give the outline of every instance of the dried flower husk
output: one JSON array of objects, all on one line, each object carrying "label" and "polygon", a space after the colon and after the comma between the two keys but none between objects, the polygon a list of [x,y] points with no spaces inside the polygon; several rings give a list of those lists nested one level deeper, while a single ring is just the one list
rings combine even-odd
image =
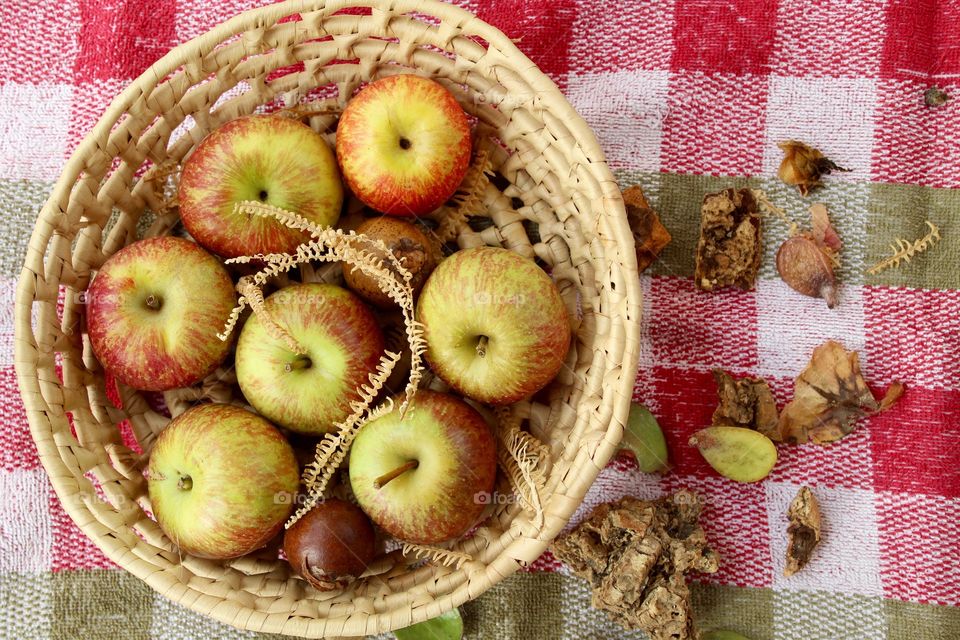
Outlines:
[{"label": "dried flower husk", "polygon": [[882,400],[878,402],[867,385],[861,373],[858,356],[855,351],[849,352],[837,341],[828,341],[815,349],[808,365],[796,380],[793,399],[784,407],[780,417],[780,429],[787,442],[827,444],[838,440],[855,430],[857,418],[886,410],[896,402],[906,389],[900,381],[891,384]]},{"label": "dried flower husk", "polygon": [[788,140],[777,144],[784,153],[784,157],[779,167],[778,176],[784,183],[797,187],[801,196],[805,196],[813,189],[822,185],[821,177],[834,171],[846,172],[850,170],[837,165],[820,151],[802,142],[794,140]]},{"label": "dried flower husk", "polygon": [[695,284],[700,290],[710,291],[733,285],[745,290],[754,288],[762,256],[761,239],[761,220],[756,199],[750,189],[730,189],[706,195],[702,204],[700,236],[696,255]]},{"label": "dried flower husk", "polygon": [[690,605],[690,591],[684,576],[691,571],[714,573],[719,569],[719,557],[708,547],[705,533],[699,523],[703,502],[692,492],[683,490],[652,502],[627,496],[615,502],[602,504],[595,508],[588,518],[571,532],[558,538],[550,549],[562,561],[568,564],[575,574],[588,580],[593,588],[592,605],[608,613],[611,619],[628,629],[643,629],[654,640],[688,640],[696,637]]},{"label": "dried flower husk", "polygon": [[790,505],[788,511],[788,542],[786,554],[786,563],[784,575],[788,577],[793,575],[808,563],[814,549],[819,543],[821,539],[821,514],[818,502],[809,487],[803,486]]},{"label": "dried flower husk", "polygon": [[717,426],[729,426],[749,428],[760,432],[775,442],[783,441],[779,428],[779,418],[776,402],[767,382],[763,378],[747,377],[736,379],[723,369],[713,369],[713,375],[717,385],[719,404],[712,417],[712,425]]},{"label": "dried flower husk", "polygon": [[635,248],[639,272],[643,271],[653,262],[663,249],[671,241],[672,236],[662,223],[656,211],[651,208],[640,186],[632,186],[622,192],[627,217],[635,242]]}]

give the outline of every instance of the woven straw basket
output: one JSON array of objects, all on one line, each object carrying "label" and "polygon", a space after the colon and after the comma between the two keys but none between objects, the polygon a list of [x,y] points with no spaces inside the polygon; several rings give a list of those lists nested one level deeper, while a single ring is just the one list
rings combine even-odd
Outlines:
[{"label": "woven straw basket", "polygon": [[[475,597],[539,556],[567,522],[619,442],[632,394],[639,347],[640,294],[633,245],[618,187],[590,130],[547,77],[500,32],[461,9],[437,2],[369,0],[353,11],[349,3],[296,0],[246,12],[170,52],[120,94],[68,162],[36,224],[16,297],[16,368],[33,435],[43,463],[67,512],[112,560],[173,601],[240,628],[316,638],[378,633],[426,620]],[[523,429],[541,443],[534,471],[543,474],[534,495],[491,506],[481,527],[451,547],[456,562],[417,562],[397,549],[381,558],[366,576],[343,591],[315,592],[273,553],[220,562],[181,556],[151,518],[141,466],[157,435],[168,422],[138,391],[120,387],[122,410],[108,400],[104,375],[84,332],[83,292],[103,260],[140,236],[170,232],[178,217],[156,186],[158,171],[180,161],[205,134],[238,115],[294,107],[331,141],[336,115],[360,84],[380,76],[409,71],[433,77],[450,89],[476,121],[476,138],[486,146],[494,175],[481,192],[482,207],[472,214],[491,218],[493,224],[460,226],[455,239],[460,246],[499,245],[538,260],[549,268],[571,310],[576,335],[566,366],[553,385],[517,410]]]}]

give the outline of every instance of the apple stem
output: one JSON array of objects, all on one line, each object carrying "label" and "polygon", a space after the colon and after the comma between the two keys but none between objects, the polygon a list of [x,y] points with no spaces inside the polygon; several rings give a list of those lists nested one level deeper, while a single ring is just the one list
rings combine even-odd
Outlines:
[{"label": "apple stem", "polygon": [[295,370],[300,370],[308,368],[313,364],[309,357],[303,355],[299,355],[294,360],[284,365],[285,372],[291,372]]},{"label": "apple stem", "polygon": [[146,297],[145,304],[150,310],[159,310],[161,307],[161,301],[159,297],[153,294],[151,294]]},{"label": "apple stem", "polygon": [[420,463],[416,460],[410,460],[399,467],[375,479],[374,484],[374,489],[380,489],[388,483],[406,472],[413,469],[417,468]]},{"label": "apple stem", "polygon": [[481,335],[476,346],[476,352],[479,358],[484,358],[485,356],[489,338],[485,335]]},{"label": "apple stem", "polygon": [[188,491],[192,489],[192,478],[189,476],[181,476],[178,481],[177,486],[180,490]]}]

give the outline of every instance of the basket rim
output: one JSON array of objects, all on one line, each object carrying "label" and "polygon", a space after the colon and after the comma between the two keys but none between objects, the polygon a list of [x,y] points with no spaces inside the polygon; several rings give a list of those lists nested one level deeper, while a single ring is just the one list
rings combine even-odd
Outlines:
[{"label": "basket rim", "polygon": [[[553,92],[561,99],[551,106],[551,111],[560,111],[565,122],[576,126],[588,141],[597,142],[594,133],[553,82],[503,32],[466,10],[439,0],[288,0],[246,10],[173,48],[132,81],[113,100],[64,165],[34,225],[15,293],[15,370],[32,437],[38,449],[40,460],[66,513],[110,560],[147,583],[152,589],[190,609],[239,628],[261,631],[254,621],[266,619],[263,614],[248,615],[255,610],[235,602],[233,618],[218,608],[204,609],[197,598],[182,599],[183,593],[201,593],[185,585],[179,598],[147,563],[138,563],[128,548],[107,544],[94,530],[90,509],[81,501],[64,499],[78,492],[75,474],[65,463],[46,414],[52,409],[41,392],[37,364],[37,348],[33,333],[32,309],[38,287],[35,275],[45,273],[44,251],[57,228],[58,201],[68,198],[82,170],[84,158],[99,148],[96,142],[108,136],[112,126],[137,98],[188,61],[207,54],[226,39],[248,31],[252,23],[269,27],[291,14],[326,9],[332,11],[352,7],[388,8],[396,12],[418,12],[469,23],[470,29],[510,57],[525,62],[523,71],[538,88]],[[520,567],[515,557],[538,557],[566,524],[576,507],[576,503],[568,507],[564,518],[548,518],[536,540],[535,549],[526,543],[521,554],[508,554],[511,547],[531,540],[515,537],[486,568],[487,583],[483,589],[470,588],[469,580],[449,592],[449,609],[459,606],[514,573]],[[622,435],[636,376],[622,375],[617,386],[604,386],[615,398],[612,419],[589,459],[590,465],[582,465],[568,492],[583,497],[615,450]],[[640,336],[641,289],[633,250],[623,252],[625,276],[624,301],[636,320],[623,323],[625,339],[620,356],[623,371],[635,371],[639,360]],[[626,239],[631,237],[619,189],[603,198],[604,221]],[[602,154],[590,167],[603,182],[617,183]],[[309,620],[307,631],[314,630],[327,619]],[[414,615],[409,624],[431,617]],[[326,632],[322,630],[307,637],[323,637]],[[237,622],[249,618],[250,626]]]}]

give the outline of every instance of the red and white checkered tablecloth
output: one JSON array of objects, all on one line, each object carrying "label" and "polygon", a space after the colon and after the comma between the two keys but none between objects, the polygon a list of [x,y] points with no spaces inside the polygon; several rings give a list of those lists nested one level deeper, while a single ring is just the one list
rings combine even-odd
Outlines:
[{"label": "red and white checkered tablecloth", "polygon": [[[552,78],[593,128],[621,185],[642,184],[675,240],[642,279],[644,310],[636,397],[652,409],[667,433],[675,468],[665,478],[640,474],[629,461],[617,460],[604,469],[580,512],[626,493],[650,498],[681,487],[696,489],[706,500],[705,529],[724,560],[719,574],[703,577],[695,592],[695,609],[704,626],[723,626],[760,639],[960,639],[960,275],[960,3],[947,0],[613,0],[602,2],[563,0],[471,0],[463,5],[506,32]],[[261,4],[255,0],[7,0],[0,9],[0,298],[0,636],[12,638],[252,638],[170,603],[108,561],[66,516],[49,484],[30,437],[13,370],[13,293],[34,219],[66,159],[116,93],[164,52],[241,10]],[[711,367],[768,378],[782,406],[814,347],[830,337],[860,352],[866,378],[879,389],[897,378],[909,385],[900,403],[836,445],[784,447],[775,471],[760,484],[739,485],[718,477],[685,442],[692,431],[708,424],[716,402]],[[755,290],[703,294],[693,288],[693,255],[702,196],[726,186],[756,186],[800,221],[811,202],[826,202],[843,241],[840,305],[832,310],[787,288],[776,275],[772,257],[786,230],[768,223],[761,277]],[[642,637],[621,631],[589,606],[587,587],[548,555],[464,608],[471,637],[536,639]],[[803,484],[813,487],[824,513],[824,539],[810,565],[792,578],[783,577],[787,504]],[[811,143],[852,172],[828,177],[826,187],[805,200],[777,180],[778,142],[791,137]],[[884,256],[894,238],[922,236],[928,219],[940,226],[943,242],[900,269],[869,277],[863,269]],[[944,107],[925,107],[922,92],[936,84],[956,97]]]}]

